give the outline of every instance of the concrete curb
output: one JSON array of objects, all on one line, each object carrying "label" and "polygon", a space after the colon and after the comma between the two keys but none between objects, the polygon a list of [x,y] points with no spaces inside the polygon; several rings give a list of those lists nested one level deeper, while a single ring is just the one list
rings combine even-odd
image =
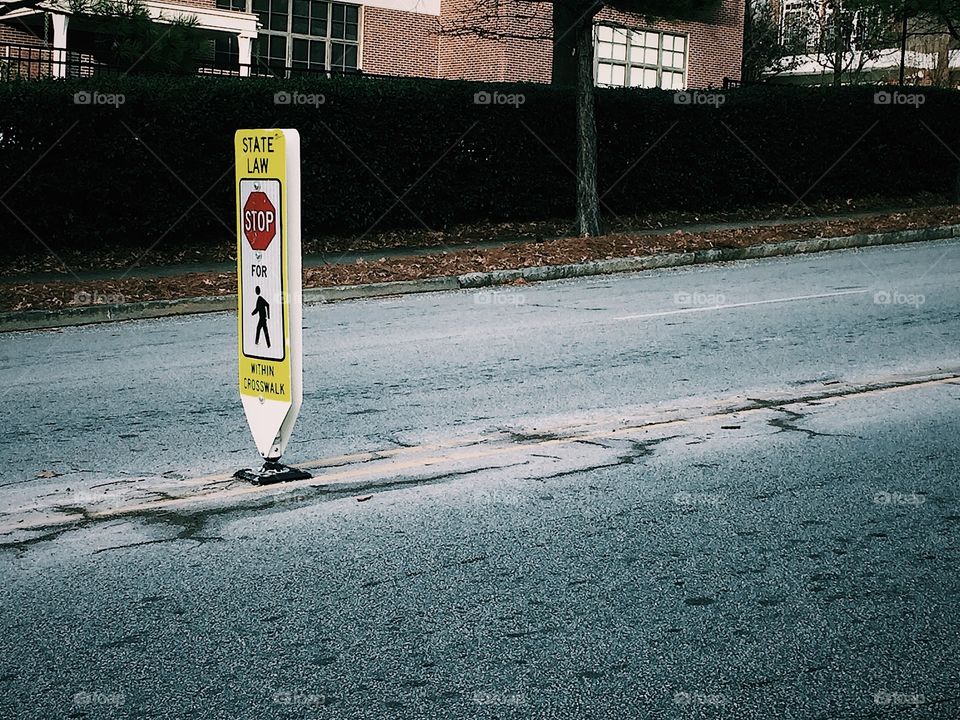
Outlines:
[{"label": "concrete curb", "polygon": [[460,287],[465,289],[488,287],[513,282],[519,279],[530,281],[550,280],[666,268],[726,261],[765,258],[835,250],[946,239],[960,237],[960,224],[938,228],[930,228],[882,233],[861,234],[851,236],[777,242],[743,248],[720,248],[681,253],[671,253],[651,256],[618,258],[567,265],[535,267],[459,275]]},{"label": "concrete curb", "polygon": [[236,295],[149,301],[133,303],[95,305],[63,308],[58,310],[34,310],[0,313],[0,332],[43,329],[129,320],[154,318],[232,310],[236,308]]},{"label": "concrete curb", "polygon": [[447,276],[421,280],[388,282],[363,285],[354,285],[304,289],[303,294],[303,300],[305,304],[334,302],[344,300],[389,296],[427,292],[459,290],[461,286],[457,277]]},{"label": "concrete curb", "polygon": [[[618,258],[566,265],[521,268],[417,280],[305,289],[303,294],[304,304],[326,303],[346,300],[430,292],[491,287],[520,280],[541,281],[667,268],[726,261],[767,258],[836,250],[940,240],[960,237],[960,224],[942,227],[779,242],[741,248],[720,248],[682,253],[672,253],[650,256]],[[236,310],[236,295],[151,301],[114,305],[97,305],[50,310],[36,310],[0,313],[0,332],[43,329],[127,320]]]}]

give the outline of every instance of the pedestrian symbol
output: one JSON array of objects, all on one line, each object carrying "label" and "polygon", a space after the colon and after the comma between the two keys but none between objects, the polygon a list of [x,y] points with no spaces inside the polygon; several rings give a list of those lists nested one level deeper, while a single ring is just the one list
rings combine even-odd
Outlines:
[{"label": "pedestrian symbol", "polygon": [[260,287],[256,285],[255,294],[258,296],[255,308],[251,314],[254,315],[259,315],[259,319],[256,332],[255,344],[259,345],[261,329],[264,335],[267,348],[270,348],[270,343],[269,334],[267,326],[267,321],[269,318],[269,304],[261,295]]}]

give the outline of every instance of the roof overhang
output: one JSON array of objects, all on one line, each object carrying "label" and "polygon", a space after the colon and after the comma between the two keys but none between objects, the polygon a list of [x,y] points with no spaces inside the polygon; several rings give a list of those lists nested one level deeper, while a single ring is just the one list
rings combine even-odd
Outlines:
[{"label": "roof overhang", "polygon": [[[160,23],[168,23],[180,19],[195,18],[199,29],[210,32],[231,34],[246,37],[256,37],[259,29],[258,15],[254,14],[217,8],[202,7],[158,0],[143,0],[143,4],[154,21]],[[3,17],[4,21],[24,18],[38,14],[49,13],[71,16],[80,15],[71,9],[70,4],[67,0],[41,0],[36,6],[15,11]]]}]

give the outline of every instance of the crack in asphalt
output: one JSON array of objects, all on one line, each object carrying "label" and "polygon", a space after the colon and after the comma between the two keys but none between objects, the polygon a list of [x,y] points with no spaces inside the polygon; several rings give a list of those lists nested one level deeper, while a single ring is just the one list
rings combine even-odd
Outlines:
[{"label": "crack in asphalt", "polygon": [[788,415],[788,418],[772,418],[767,420],[768,425],[777,428],[777,434],[784,432],[798,432],[804,434],[809,438],[822,437],[844,437],[849,438],[857,436],[842,434],[823,433],[796,425],[794,421],[806,418],[805,414],[792,411],[784,407],[772,407],[769,409]]},{"label": "crack in asphalt", "polygon": [[174,536],[97,549],[93,554],[98,554],[106,551],[185,540],[195,541],[199,543],[223,541],[221,536],[205,536],[200,534],[209,524],[210,519],[218,516],[263,511],[279,512],[318,499],[333,501],[356,495],[358,489],[374,494],[407,487],[425,486],[449,479],[530,464],[528,460],[505,465],[489,466],[467,470],[389,481],[374,485],[346,486],[315,486],[284,495],[273,496],[266,502],[241,504],[207,509],[191,513],[167,509],[141,510],[101,517],[91,516],[85,508],[70,506],[69,510],[74,511],[83,517],[50,533],[22,540],[0,543],[0,550],[24,551],[31,546],[47,540],[54,540],[65,532],[87,528],[99,523],[125,518],[138,519],[148,524],[161,523],[181,527],[180,531]]},{"label": "crack in asphalt", "polygon": [[[21,551],[38,543],[57,538],[66,532],[109,520],[128,518],[164,518],[181,528],[174,537],[141,543],[152,544],[182,539],[195,539],[201,542],[223,540],[217,537],[206,537],[199,534],[209,518],[221,514],[268,510],[278,511],[278,505],[294,506],[319,498],[333,500],[353,495],[359,491],[377,493],[399,488],[430,484],[453,478],[528,464],[532,461],[528,459],[522,462],[374,483],[360,481],[323,485],[296,485],[294,492],[287,495],[272,495],[262,502],[245,502],[242,498],[236,504],[189,513],[163,508],[142,507],[121,508],[101,514],[73,505],[56,506],[55,511],[77,516],[51,520],[46,524],[39,524],[29,529],[37,532],[54,527],[52,532],[0,544],[0,549]],[[734,403],[703,415],[644,422],[633,425],[623,425],[611,430],[579,428],[580,437],[547,432],[505,431],[510,439],[519,444],[587,443],[610,449],[609,445],[591,442],[591,437],[641,430],[648,431],[663,425],[766,409],[782,413],[787,417],[768,419],[768,423],[780,431],[800,432],[809,437],[853,437],[822,433],[798,426],[796,422],[806,416],[785,407],[830,398],[839,398],[908,387],[918,387],[935,383],[956,385],[957,375],[953,370],[932,375],[850,386],[830,391],[821,391],[797,397],[776,399],[748,398],[746,403]],[[620,456],[615,461],[563,471],[544,476],[523,478],[544,481],[632,463],[651,454],[655,445],[680,436],[679,435],[632,443],[633,451]],[[373,453],[355,464],[362,464],[381,459],[381,453]],[[418,449],[391,437],[392,442],[405,448]],[[11,527],[7,535],[27,528]],[[150,491],[162,498],[167,494],[160,491]],[[191,496],[172,498],[187,501]],[[383,458],[389,456],[392,451],[384,451]],[[442,458],[449,462],[457,458]],[[480,444],[476,439],[471,445]]]}]

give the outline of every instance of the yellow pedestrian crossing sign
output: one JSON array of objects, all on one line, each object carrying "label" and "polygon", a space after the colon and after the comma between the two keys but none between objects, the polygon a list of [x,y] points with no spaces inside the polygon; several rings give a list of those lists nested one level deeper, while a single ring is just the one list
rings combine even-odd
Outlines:
[{"label": "yellow pedestrian crossing sign", "polygon": [[237,131],[235,138],[237,220],[238,331],[239,390],[245,414],[259,452],[268,461],[278,461],[288,442],[302,402],[302,310],[300,208],[300,140],[297,130],[264,129]]}]

